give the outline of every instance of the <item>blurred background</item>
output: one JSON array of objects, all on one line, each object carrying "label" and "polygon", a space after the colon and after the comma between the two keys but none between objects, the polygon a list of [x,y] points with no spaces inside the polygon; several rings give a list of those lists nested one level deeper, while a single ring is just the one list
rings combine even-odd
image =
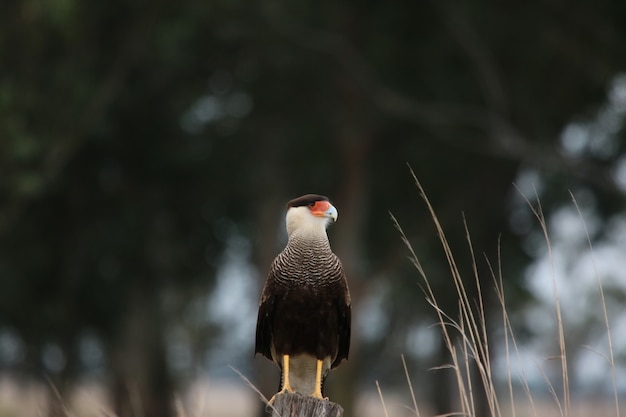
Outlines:
[{"label": "blurred background", "polygon": [[[395,417],[407,415],[410,396],[400,356],[404,354],[419,401],[434,414],[456,410],[453,374],[433,368],[450,362],[421,287],[423,283],[389,214],[399,219],[440,299],[453,315],[457,304],[446,260],[428,212],[411,176],[410,165],[431,199],[464,276],[474,281],[463,221],[465,216],[483,285],[497,374],[506,379],[498,305],[487,260],[501,269],[510,316],[521,347],[522,362],[510,366],[550,399],[544,375],[558,388],[561,362],[547,359],[559,354],[552,279],[558,284],[564,316],[573,397],[597,404],[612,396],[608,344],[596,278],[603,282],[615,353],[618,392],[626,392],[626,205],[626,4],[622,1],[529,1],[516,4],[493,1],[283,2],[124,0],[4,0],[0,5],[0,416],[101,415],[167,417],[175,415],[259,416],[263,404],[237,371],[269,398],[278,388],[278,369],[263,357],[253,357],[257,302],[269,263],[285,244],[284,202],[307,192],[328,195],[339,210],[339,220],[329,231],[332,246],[346,267],[353,299],[353,335],[350,359],[328,377],[327,395],[346,409],[345,417],[371,415],[378,405],[377,380]],[[550,253],[526,199],[535,206],[540,200],[551,238]],[[585,226],[595,249],[589,251]],[[581,222],[572,194],[586,222]]]}]

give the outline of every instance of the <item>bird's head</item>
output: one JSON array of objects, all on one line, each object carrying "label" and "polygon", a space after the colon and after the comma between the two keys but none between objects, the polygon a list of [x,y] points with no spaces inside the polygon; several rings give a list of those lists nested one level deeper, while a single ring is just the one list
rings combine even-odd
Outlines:
[{"label": "bird's head", "polygon": [[309,234],[321,234],[325,235],[325,231],[328,224],[337,220],[338,214],[337,209],[332,205],[327,197],[314,194],[307,194],[292,200],[287,203],[287,211],[286,220],[287,232],[290,237],[296,231]]}]

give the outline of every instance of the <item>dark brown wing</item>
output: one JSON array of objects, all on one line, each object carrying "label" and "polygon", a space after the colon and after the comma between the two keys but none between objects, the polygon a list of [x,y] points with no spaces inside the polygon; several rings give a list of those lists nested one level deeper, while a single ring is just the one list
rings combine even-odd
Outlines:
[{"label": "dark brown wing", "polygon": [[348,359],[350,345],[351,329],[351,301],[344,273],[343,282],[344,297],[337,303],[339,321],[338,326],[338,347],[337,356],[331,365],[331,369],[337,367],[343,359]]},{"label": "dark brown wing", "polygon": [[272,361],[271,349],[272,337],[272,324],[274,316],[276,295],[272,293],[271,276],[269,276],[264,288],[261,299],[258,312],[256,331],[255,354],[260,353]]}]

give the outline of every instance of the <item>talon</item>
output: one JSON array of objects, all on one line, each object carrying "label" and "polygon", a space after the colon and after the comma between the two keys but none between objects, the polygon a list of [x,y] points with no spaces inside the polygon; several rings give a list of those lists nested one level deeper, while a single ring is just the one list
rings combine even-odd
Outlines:
[{"label": "talon", "polygon": [[276,393],[274,397],[281,394],[295,393],[297,391],[295,391],[289,386],[284,386],[282,390],[277,393]]},{"label": "talon", "polygon": [[329,398],[328,397],[324,397],[319,393],[315,392],[310,395],[310,396],[319,400],[329,400]]}]

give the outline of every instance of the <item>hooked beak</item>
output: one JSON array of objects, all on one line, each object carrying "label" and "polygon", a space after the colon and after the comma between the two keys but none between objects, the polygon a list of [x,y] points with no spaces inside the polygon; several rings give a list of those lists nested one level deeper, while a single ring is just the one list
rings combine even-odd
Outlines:
[{"label": "hooked beak", "polygon": [[323,217],[331,219],[334,222],[338,219],[338,212],[336,208],[332,204],[327,201],[317,201],[313,207],[311,207],[311,213],[318,217]]}]

